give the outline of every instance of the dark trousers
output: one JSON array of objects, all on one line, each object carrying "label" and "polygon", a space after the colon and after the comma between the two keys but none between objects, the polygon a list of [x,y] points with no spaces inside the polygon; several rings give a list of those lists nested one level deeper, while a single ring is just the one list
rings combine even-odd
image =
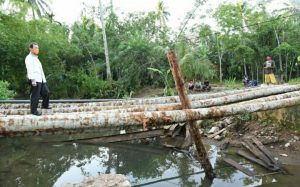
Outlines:
[{"label": "dark trousers", "polygon": [[42,108],[48,108],[49,106],[49,90],[46,83],[41,83],[37,82],[37,85],[35,87],[31,85],[31,113],[35,113],[37,110],[40,96],[41,96],[43,100],[42,104]]}]

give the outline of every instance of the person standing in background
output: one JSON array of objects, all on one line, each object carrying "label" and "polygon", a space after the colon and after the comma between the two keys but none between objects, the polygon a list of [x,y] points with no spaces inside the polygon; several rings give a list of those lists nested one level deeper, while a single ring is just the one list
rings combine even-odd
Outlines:
[{"label": "person standing in background", "polygon": [[265,78],[265,82],[268,86],[271,82],[271,84],[276,84],[277,82],[275,76],[274,77],[275,63],[270,56],[267,56],[266,61],[264,64],[264,70]]}]

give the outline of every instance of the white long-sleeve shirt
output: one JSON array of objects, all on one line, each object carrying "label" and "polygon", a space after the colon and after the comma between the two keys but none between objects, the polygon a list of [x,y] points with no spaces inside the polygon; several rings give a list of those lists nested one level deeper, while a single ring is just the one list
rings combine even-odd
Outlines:
[{"label": "white long-sleeve shirt", "polygon": [[43,70],[42,65],[38,58],[38,56],[31,53],[29,53],[25,59],[25,61],[27,72],[27,78],[31,80],[35,80],[37,82],[43,83],[42,82],[46,83],[46,79]]}]

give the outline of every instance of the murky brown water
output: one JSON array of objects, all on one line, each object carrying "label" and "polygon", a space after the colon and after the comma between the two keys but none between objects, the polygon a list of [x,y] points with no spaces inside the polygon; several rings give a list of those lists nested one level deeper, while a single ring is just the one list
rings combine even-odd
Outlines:
[{"label": "murky brown water", "polygon": [[[119,143],[103,145],[85,145],[53,143],[43,143],[46,141],[52,141],[54,137],[28,137],[24,138],[0,138],[0,186],[3,187],[45,187],[52,186],[59,187],[63,184],[68,183],[77,183],[82,181],[85,177],[108,173],[114,173],[123,174],[127,176],[132,185],[147,186],[210,186],[204,178],[202,170],[198,165],[196,161],[184,154],[153,144],[146,145],[142,144]],[[220,152],[213,146],[208,146],[211,161],[217,174],[211,186],[273,186],[299,186],[300,182],[300,166],[287,166],[287,170],[291,173],[288,175],[277,174],[263,177],[249,177],[244,174],[225,164],[221,159],[225,157],[233,158],[259,174],[267,173],[267,171],[260,167],[252,164],[230,153],[225,154]]]}]

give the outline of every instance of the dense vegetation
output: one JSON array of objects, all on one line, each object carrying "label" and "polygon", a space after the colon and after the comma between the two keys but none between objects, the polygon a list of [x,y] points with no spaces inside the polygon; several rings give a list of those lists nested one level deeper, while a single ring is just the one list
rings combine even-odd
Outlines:
[{"label": "dense vegetation", "polygon": [[[284,82],[299,77],[300,68],[297,63],[297,58],[300,54],[300,33],[299,6],[291,3],[282,10],[270,13],[264,5],[258,4],[253,7],[247,4],[222,4],[209,14],[217,20],[218,29],[213,29],[209,25],[197,24],[183,24],[179,32],[173,32],[167,23],[169,14],[163,2],[159,1],[157,9],[150,12],[130,13],[121,19],[114,10],[112,5],[99,9],[95,7],[86,7],[82,13],[81,20],[75,23],[70,27],[54,20],[50,8],[44,5],[48,1],[40,0],[30,1],[10,0],[11,10],[0,9],[0,80],[9,82],[11,88],[21,97],[28,97],[29,88],[26,82],[26,72],[24,59],[28,52],[28,44],[33,41],[38,42],[41,50],[40,59],[43,65],[52,94],[52,98],[112,98],[123,97],[133,91],[146,86],[171,87],[172,83],[170,74],[167,75],[168,64],[165,52],[169,48],[175,49],[181,64],[186,79],[208,79],[223,82],[227,80],[241,80],[242,76],[246,74],[252,79],[262,80],[262,65],[267,55],[272,55],[276,63],[277,69],[276,73]],[[187,19],[194,19],[193,22],[204,18],[192,11],[187,13]],[[103,30],[106,35],[109,61],[106,60]],[[101,26],[97,25],[100,19],[96,16],[100,12],[104,19]],[[195,9],[203,3],[197,0],[195,4]],[[111,65],[107,72],[107,63]],[[107,74],[111,74],[112,81]],[[0,0],[0,5],[5,1]],[[161,76],[156,72],[160,72]]]}]

